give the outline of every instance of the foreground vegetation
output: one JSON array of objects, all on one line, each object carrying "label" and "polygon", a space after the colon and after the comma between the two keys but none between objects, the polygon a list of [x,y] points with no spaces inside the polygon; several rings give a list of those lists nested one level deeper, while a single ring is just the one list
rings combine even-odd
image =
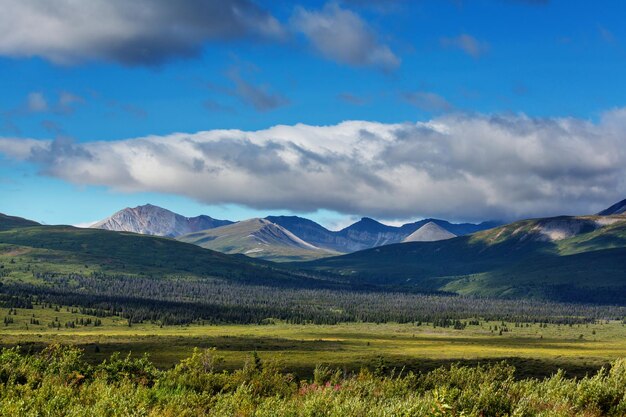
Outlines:
[{"label": "foreground vegetation", "polygon": [[533,379],[515,380],[514,368],[503,363],[485,367],[452,366],[421,374],[398,370],[390,372],[378,367],[350,374],[323,367],[317,367],[311,380],[299,380],[291,374],[282,372],[276,362],[263,361],[258,355],[252,354],[243,368],[230,372],[215,369],[221,360],[216,350],[198,350],[170,370],[160,371],[146,357],[137,359],[115,355],[96,365],[86,364],[79,349],[51,346],[34,357],[21,355],[17,349],[3,350],[0,356],[0,414],[14,416],[38,415],[59,416],[381,416],[620,416],[626,415],[626,359],[612,362],[610,370],[602,369],[597,374],[579,379],[569,379],[561,372],[543,380]]}]

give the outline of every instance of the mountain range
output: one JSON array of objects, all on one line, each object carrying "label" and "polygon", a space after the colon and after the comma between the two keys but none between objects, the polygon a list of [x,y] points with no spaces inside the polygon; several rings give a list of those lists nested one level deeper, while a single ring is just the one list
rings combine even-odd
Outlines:
[{"label": "mountain range", "polygon": [[[388,244],[352,253],[321,258],[303,262],[274,263],[241,255],[241,249],[252,255],[262,250],[279,260],[312,259],[321,248],[304,240],[285,228],[267,219],[253,219],[185,235],[179,239],[195,239],[196,245],[166,237],[66,226],[45,226],[29,220],[0,214],[0,265],[3,284],[46,280],[46,276],[66,276],[71,284],[71,274],[96,277],[100,274],[151,279],[216,279],[262,285],[404,292],[440,292],[502,298],[536,298],[572,302],[585,302],[626,305],[626,213],[618,209],[605,210],[596,215],[555,217],[523,220],[467,235],[451,237],[446,230],[434,222],[428,222],[405,238],[422,240]],[[383,244],[390,241],[384,233],[388,227],[370,219],[365,219],[332,235],[355,241],[355,236],[378,236]],[[296,219],[298,224],[306,225],[319,236],[328,236],[312,222]],[[211,242],[222,250],[238,254],[230,255],[199,247]],[[231,237],[238,246],[246,238],[247,248],[228,248]],[[295,254],[283,253],[286,240]]]},{"label": "mountain range", "polygon": [[[396,227],[383,224],[373,219],[366,217],[340,231],[331,231],[311,220],[296,216],[269,216],[263,219],[253,219],[237,222],[226,220],[218,220],[208,216],[186,217],[157,206],[149,204],[132,208],[126,208],[90,226],[94,228],[170,237],[229,254],[236,253],[276,261],[306,260],[353,252],[389,244],[400,243],[426,225],[430,231],[425,231],[412,237],[411,241],[434,240],[473,233],[491,228],[501,224],[496,222],[486,222],[478,224],[466,223],[457,224],[438,219],[426,219]],[[435,234],[434,228],[439,229]]]},{"label": "mountain range", "polygon": [[484,222],[479,224],[465,223],[457,224],[438,219],[426,219],[396,227],[383,224],[373,219],[365,217],[353,224],[339,231],[331,231],[312,221],[295,216],[269,216],[267,219],[286,228],[304,240],[316,246],[343,253],[348,253],[384,245],[402,242],[410,235],[428,223],[433,223],[445,230],[455,235],[464,235],[491,228],[501,224],[497,222]]},{"label": "mountain range", "polygon": [[352,284],[382,286],[397,290],[440,291],[483,296],[519,298],[545,298],[567,301],[626,303],[626,213],[589,216],[565,216],[550,218],[523,220],[470,235],[432,242],[412,242],[388,245],[344,255],[290,265],[294,268],[335,273]]}]

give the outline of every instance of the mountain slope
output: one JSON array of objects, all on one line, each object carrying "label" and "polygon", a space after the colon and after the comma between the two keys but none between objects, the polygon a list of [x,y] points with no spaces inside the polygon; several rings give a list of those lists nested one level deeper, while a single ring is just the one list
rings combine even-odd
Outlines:
[{"label": "mountain slope", "polygon": [[457,236],[451,233],[440,226],[433,222],[429,222],[405,238],[402,242],[425,242],[445,240],[450,239]]},{"label": "mountain slope", "polygon": [[315,259],[326,256],[331,256],[335,253],[325,249],[321,249],[301,239],[283,227],[265,219],[251,219],[233,224],[199,232],[192,233],[178,237],[180,241],[191,243],[210,249],[231,254],[243,254],[248,256],[277,261]]},{"label": "mountain slope", "polygon": [[46,274],[79,274],[85,276],[96,274],[106,274],[147,277],[158,279],[189,277],[200,279],[217,278],[240,282],[273,285],[303,286],[315,280],[282,270],[269,263],[239,256],[227,255],[168,238],[95,229],[84,229],[67,226],[33,226],[27,222],[17,223],[7,216],[0,216],[0,262],[5,283],[12,280],[30,282],[38,280]]},{"label": "mountain slope", "polygon": [[364,217],[359,221],[337,232],[337,235],[346,239],[349,243],[347,252],[351,252],[398,242],[402,240],[401,235],[396,227],[385,225],[371,218]]},{"label": "mountain slope", "polygon": [[385,246],[341,256],[295,265],[302,268],[330,271],[341,274],[354,283],[385,286],[398,289],[439,290],[467,294],[507,297],[534,297],[566,300],[615,302],[626,303],[626,216],[599,217],[595,216],[583,216],[525,220],[471,235],[435,242],[416,242]]},{"label": "mountain slope", "polygon": [[94,224],[91,228],[119,231],[123,231],[158,236],[174,237],[197,231],[215,228],[234,223],[227,220],[217,220],[205,215],[188,218],[163,208],[149,204],[132,208],[126,208],[105,219]]},{"label": "mountain slope", "polygon": [[502,225],[502,222],[488,221],[477,224],[471,223],[452,223],[445,220],[429,218],[412,223],[408,223],[400,226],[400,232],[404,234],[409,235],[423,226],[428,223],[433,223],[453,234],[457,236],[472,234],[481,231],[490,229]]},{"label": "mountain slope", "polygon": [[621,214],[625,214],[626,212],[626,199],[623,200],[602,211],[598,213],[598,215],[605,216],[610,215]]},{"label": "mountain slope", "polygon": [[308,219],[296,216],[268,216],[265,219],[288,230],[301,239],[317,247],[326,249],[337,252],[344,253],[348,252],[346,248],[349,243],[347,239],[337,236],[337,233],[329,230],[315,222]]},{"label": "mountain slope", "polygon": [[479,224],[464,223],[456,224],[437,219],[426,219],[396,227],[386,225],[369,218],[363,218],[359,221],[339,231],[331,231],[310,220],[295,216],[269,216],[265,218],[287,229],[302,239],[318,247],[342,253],[348,253],[388,244],[399,243],[420,228],[429,223],[433,223],[451,233],[458,236],[472,233],[494,227],[500,224],[493,222],[486,222]]},{"label": "mountain slope", "polygon": [[19,227],[25,227],[40,226],[40,224],[34,221],[18,217],[11,216],[0,213],[0,231],[7,230]]},{"label": "mountain slope", "polygon": [[265,218],[283,227],[302,239],[318,247],[341,253],[347,253],[382,245],[390,243],[394,243],[401,240],[397,228],[385,225],[369,218],[363,218],[359,221],[339,231],[331,231],[316,223],[308,219],[295,216],[269,216]]}]

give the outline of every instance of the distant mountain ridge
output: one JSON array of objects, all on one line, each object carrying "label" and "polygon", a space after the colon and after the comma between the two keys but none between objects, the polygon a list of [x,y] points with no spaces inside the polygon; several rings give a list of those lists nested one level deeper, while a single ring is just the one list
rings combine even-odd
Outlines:
[{"label": "distant mountain ridge", "polygon": [[295,216],[268,216],[267,219],[286,228],[302,239],[322,248],[326,248],[339,252],[348,253],[384,245],[404,242],[407,237],[428,223],[432,223],[456,236],[465,235],[492,228],[502,224],[498,222],[485,222],[478,224],[467,223],[455,224],[441,219],[426,219],[396,227],[383,224],[373,219],[366,217],[351,225],[339,231],[331,231],[310,220]]},{"label": "distant mountain ridge", "polygon": [[169,237],[175,237],[194,232],[232,224],[230,220],[219,220],[203,215],[189,218],[160,207],[149,204],[121,210],[109,217],[90,226],[92,228],[116,231],[123,231],[151,235]]},{"label": "distant mountain ridge", "polygon": [[[231,234],[234,228],[204,234],[200,245],[227,253],[241,253],[270,260],[293,260],[300,256],[295,256],[292,243],[295,237],[314,248],[302,248],[301,259],[329,256],[328,253],[349,253],[384,245],[403,242],[408,236],[430,222],[453,235],[463,235],[487,229],[500,224],[495,222],[486,222],[479,224],[464,223],[456,224],[441,219],[426,219],[396,227],[383,224],[373,219],[366,217],[339,231],[331,231],[311,220],[296,216],[266,216],[265,220],[277,227],[283,228],[280,240],[275,236],[271,245],[273,250],[258,250],[246,253],[251,248],[249,238],[245,236],[240,236],[238,248],[235,239],[231,236],[229,246],[221,245],[223,238],[218,242],[208,243],[208,238]],[[108,218],[94,224],[92,228],[120,231],[177,238],[185,236],[182,240],[194,243],[201,240],[191,236],[196,233],[223,228],[240,222],[214,219],[208,216],[199,216],[189,218],[157,206],[148,204],[121,210]],[[264,234],[271,225],[260,225],[257,219],[250,219],[255,221],[255,233]],[[279,253],[281,246],[285,251],[285,257]],[[265,232],[260,231],[265,226]]]},{"label": "distant mountain ridge", "polygon": [[[268,219],[253,219],[186,235],[185,239],[195,239],[195,246],[165,238],[128,233],[61,226],[44,226],[25,219],[0,214],[0,255],[5,263],[17,257],[20,262],[43,266],[54,272],[70,271],[88,275],[96,271],[126,274],[143,277],[160,276],[212,277],[243,282],[277,285],[338,285],[344,288],[377,288],[395,291],[437,291],[485,297],[538,298],[567,302],[584,302],[626,305],[626,212],[617,214],[551,217],[522,220],[473,234],[446,239],[447,232],[434,222],[428,222],[414,233],[421,241],[385,245],[336,257]],[[381,238],[397,229],[368,218],[330,235],[347,240],[351,235]],[[327,237],[326,229],[308,220],[292,216],[280,219],[321,238]],[[220,251],[281,260],[301,261],[281,266],[268,262],[204,250],[199,245],[218,247]],[[434,234],[438,241],[425,241]]]},{"label": "distant mountain ridge", "polygon": [[198,245],[205,248],[229,254],[243,254],[248,256],[277,261],[314,259],[334,255],[338,253],[317,247],[303,240],[285,228],[266,219],[255,218],[216,228],[192,233],[178,237],[177,240]]},{"label": "distant mountain ridge", "polygon": [[469,235],[437,241],[421,241],[393,244],[328,258],[292,265],[303,270],[326,271],[341,275],[351,282],[392,288],[396,290],[443,291],[472,295],[514,298],[543,298],[561,301],[612,303],[626,304],[626,213],[607,216],[565,216],[524,220]]}]

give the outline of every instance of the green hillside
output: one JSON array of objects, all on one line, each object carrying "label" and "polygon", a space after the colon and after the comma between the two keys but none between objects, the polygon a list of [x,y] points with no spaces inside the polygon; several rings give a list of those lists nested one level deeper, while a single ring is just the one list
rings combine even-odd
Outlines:
[{"label": "green hillside", "polygon": [[[116,276],[179,280],[216,278],[228,281],[276,286],[309,287],[350,287],[354,289],[390,289],[404,291],[438,291],[481,296],[519,298],[527,297],[566,301],[626,304],[626,216],[597,217],[593,216],[525,220],[472,235],[434,242],[414,242],[384,246],[347,255],[289,264],[289,270],[272,263],[239,255],[228,255],[168,238],[93,229],[81,229],[68,226],[44,226],[22,219],[2,215],[0,219],[0,275],[4,284],[16,283],[45,284],[45,275]],[[242,237],[251,236],[249,250],[262,249],[265,255],[281,259],[295,259],[315,252],[315,247],[303,246],[280,229],[242,222],[225,228],[233,234],[210,235],[218,228],[194,236],[198,245],[219,243],[225,252],[230,244],[242,244]]]},{"label": "green hillside", "polygon": [[0,213],[0,231],[12,229],[17,227],[21,227],[40,226],[40,224],[36,222],[18,217],[10,216]]},{"label": "green hillside", "polygon": [[610,218],[588,216],[527,220],[518,222],[472,235],[436,242],[421,242],[396,244],[293,266],[328,271],[342,275],[354,283],[377,285],[400,289],[435,290],[484,296],[545,298],[566,301],[581,301],[626,303],[626,217],[615,216]]},{"label": "green hillside", "polygon": [[242,254],[251,257],[279,262],[284,261],[291,261],[308,260],[331,256],[338,253],[329,250],[316,247],[302,240],[284,228],[266,219],[251,219],[233,224],[199,232],[189,234],[176,238],[181,241],[194,244],[209,249],[230,254]]},{"label": "green hillside", "polygon": [[0,262],[3,270],[4,282],[15,280],[32,280],[39,274],[52,273],[88,275],[94,273],[119,274],[158,278],[181,277],[203,278],[207,277],[222,278],[243,282],[278,284],[290,283],[301,284],[302,278],[275,268],[270,264],[238,256],[231,256],[167,238],[94,229],[84,229],[67,226],[32,226],[36,223],[5,216],[0,218]]}]

